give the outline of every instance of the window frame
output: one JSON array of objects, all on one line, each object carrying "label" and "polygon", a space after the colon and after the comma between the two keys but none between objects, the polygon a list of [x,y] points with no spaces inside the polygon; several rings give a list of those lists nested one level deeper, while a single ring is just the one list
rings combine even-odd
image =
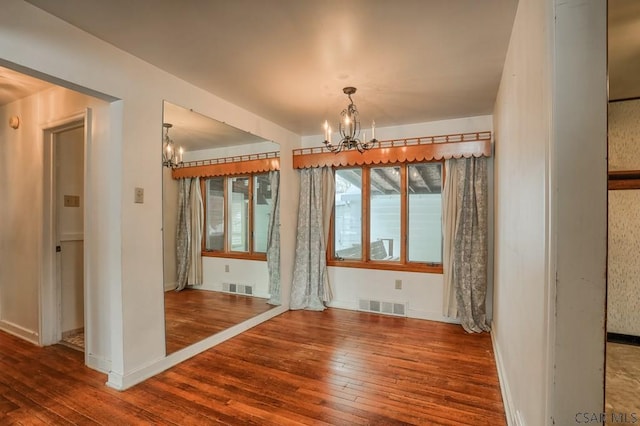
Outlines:
[{"label": "window frame", "polygon": [[[267,257],[266,252],[258,252],[254,251],[255,222],[254,213],[254,194],[255,176],[260,175],[268,175],[268,172],[251,172],[247,173],[234,174],[218,176],[209,176],[201,179],[201,192],[206,195],[203,198],[203,203],[204,211],[207,212],[208,195],[206,191],[207,183],[208,179],[223,178],[224,204],[224,243],[223,250],[211,250],[206,248],[206,233],[207,225],[206,214],[203,226],[203,237],[201,243],[201,256],[206,257],[228,258],[266,261]],[[248,238],[248,251],[244,252],[230,250],[229,222],[229,180],[235,178],[244,178],[248,178],[248,192],[249,196],[248,205],[247,230]]]},{"label": "window frame", "polygon": [[[354,166],[333,166],[334,179],[336,170],[360,168],[362,172],[361,234],[362,256],[361,260],[345,259],[339,259],[335,257],[334,243],[335,235],[335,201],[332,209],[328,242],[327,247],[327,266],[372,269],[443,274],[443,263],[408,261],[408,207],[409,203],[408,190],[408,167],[412,164],[430,164],[437,163],[441,164],[441,188],[444,188],[445,178],[445,167],[444,160],[433,160],[431,161],[414,161],[392,162],[384,164],[365,164]],[[371,242],[370,217],[371,192],[370,187],[370,177],[371,169],[382,167],[400,167],[400,192],[401,240],[402,247],[399,261],[377,260],[370,260],[370,246]]]}]

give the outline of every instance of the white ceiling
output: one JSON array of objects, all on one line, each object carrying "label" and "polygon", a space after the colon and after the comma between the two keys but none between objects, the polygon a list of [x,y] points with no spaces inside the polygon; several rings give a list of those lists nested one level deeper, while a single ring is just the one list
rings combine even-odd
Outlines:
[{"label": "white ceiling", "polygon": [[375,120],[378,127],[492,113],[517,3],[513,0],[190,0],[183,1],[167,0],[27,0],[33,4],[104,40],[177,76],[301,135],[320,134],[323,120],[335,121],[347,102],[342,87],[355,86],[358,90],[354,97],[364,126]]},{"label": "white ceiling", "polygon": [[23,98],[51,87],[52,85],[43,81],[17,72],[6,68],[0,67],[0,106],[5,105],[16,100]]},{"label": "white ceiling", "polygon": [[[396,125],[492,113],[516,7],[517,0],[233,0],[135,0],[27,0],[33,4],[181,78],[302,135],[320,134],[323,120],[336,121],[347,100],[341,89],[351,84],[359,89],[354,96],[364,127],[374,118],[378,126]],[[609,0],[609,59],[610,99],[640,97],[640,0]],[[0,106],[47,87],[43,82],[0,68]]]},{"label": "white ceiling", "polygon": [[216,148],[266,142],[264,139],[188,109],[165,101],[163,108],[163,112],[164,122],[173,125],[169,130],[169,135],[176,145],[182,147],[187,151],[193,151]]}]

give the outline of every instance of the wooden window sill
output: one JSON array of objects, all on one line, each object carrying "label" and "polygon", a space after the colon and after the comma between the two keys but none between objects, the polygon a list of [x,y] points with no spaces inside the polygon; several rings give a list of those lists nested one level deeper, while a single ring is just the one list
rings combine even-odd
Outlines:
[{"label": "wooden window sill", "polygon": [[249,260],[262,261],[266,261],[266,254],[262,253],[250,253],[230,252],[208,251],[202,251],[201,253],[203,257],[209,257],[228,258]]},{"label": "wooden window sill", "polygon": [[406,272],[415,272],[439,274],[443,274],[443,268],[441,264],[432,265],[417,263],[402,264],[395,262],[356,261],[342,260],[334,260],[327,260],[327,266],[338,267],[356,268],[378,270],[388,270]]}]

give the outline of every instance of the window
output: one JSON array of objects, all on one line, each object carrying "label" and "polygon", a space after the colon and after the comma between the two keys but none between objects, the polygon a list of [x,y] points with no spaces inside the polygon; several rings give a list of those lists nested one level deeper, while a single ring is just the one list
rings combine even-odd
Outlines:
[{"label": "window", "polygon": [[272,204],[270,182],[268,173],[208,178],[205,181],[205,209],[206,213],[203,255],[208,256],[235,257],[261,259],[266,259],[267,235]]},{"label": "window", "polygon": [[335,169],[335,200],[331,248],[330,265],[400,270],[442,272],[442,248],[441,209],[442,162],[425,162],[421,163],[398,163],[386,166],[370,166],[342,168]]}]

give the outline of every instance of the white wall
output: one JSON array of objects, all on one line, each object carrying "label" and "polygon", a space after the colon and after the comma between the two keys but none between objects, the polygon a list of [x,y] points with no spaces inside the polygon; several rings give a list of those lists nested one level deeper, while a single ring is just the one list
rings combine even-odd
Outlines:
[{"label": "white wall", "polygon": [[[0,107],[0,190],[2,194],[0,209],[0,326],[5,330],[37,343],[39,339],[38,306],[38,289],[40,260],[38,242],[40,238],[42,178],[40,173],[42,156],[39,148],[37,126],[33,124],[40,121],[36,100],[29,98]],[[6,125],[11,115],[18,115],[22,122],[20,128],[15,130]]]},{"label": "white wall", "polygon": [[223,283],[227,283],[249,285],[253,287],[253,296],[264,298],[269,298],[267,262],[239,259],[216,257],[203,257],[203,284],[200,288],[204,290],[223,291]]},{"label": "white wall", "polygon": [[555,197],[551,199],[552,212],[557,215],[551,227],[551,235],[556,235],[555,271],[556,283],[556,320],[554,350],[554,393],[552,417],[556,424],[575,422],[575,413],[582,410],[601,410],[604,403],[604,373],[607,227],[607,4],[600,0],[556,0],[555,40],[554,113],[551,184]]},{"label": "white wall", "polygon": [[574,424],[577,412],[599,412],[603,409],[604,289],[604,265],[606,245],[606,64],[606,1],[549,1],[520,0],[495,108],[495,261],[493,338],[509,423],[521,425]]},{"label": "white wall", "polygon": [[[90,175],[96,182],[104,209],[92,208],[91,217],[98,222],[92,229],[91,239],[96,245],[88,249],[93,262],[101,261],[91,273],[95,275],[102,303],[109,306],[109,311],[97,314],[95,321],[110,328],[98,335],[110,343],[110,364],[109,385],[118,388],[125,388],[178,360],[177,356],[164,363],[164,344],[162,240],[162,170],[159,147],[162,136],[161,128],[163,100],[188,107],[236,127],[278,142],[282,152],[282,205],[297,206],[297,178],[291,167],[291,148],[299,146],[299,136],[170,75],[20,0],[3,1],[3,12],[0,16],[0,63],[87,92],[107,94],[111,100],[108,120],[95,120],[99,129],[96,138],[105,137],[96,147],[96,155],[100,154],[100,161],[92,165]],[[282,272],[284,303],[288,305],[288,291],[291,280],[295,237],[287,234],[282,241]],[[145,188],[145,204],[134,204],[133,197],[135,187]],[[295,208],[282,209],[283,222],[295,219]],[[38,175],[38,164],[34,164],[34,176]]]}]

